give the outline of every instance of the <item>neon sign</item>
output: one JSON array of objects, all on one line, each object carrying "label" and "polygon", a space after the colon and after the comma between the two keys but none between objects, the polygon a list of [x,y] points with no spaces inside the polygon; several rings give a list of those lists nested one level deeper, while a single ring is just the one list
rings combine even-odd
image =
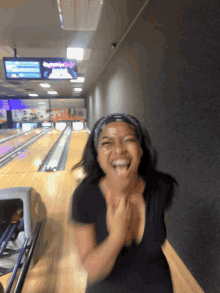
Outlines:
[{"label": "neon sign", "polygon": [[66,68],[70,67],[68,68],[73,68],[75,66],[75,62],[69,62],[71,63],[65,62],[59,62],[51,63],[53,62],[48,63],[44,61],[43,64],[44,67],[50,68],[54,68],[58,67],[62,68]]}]

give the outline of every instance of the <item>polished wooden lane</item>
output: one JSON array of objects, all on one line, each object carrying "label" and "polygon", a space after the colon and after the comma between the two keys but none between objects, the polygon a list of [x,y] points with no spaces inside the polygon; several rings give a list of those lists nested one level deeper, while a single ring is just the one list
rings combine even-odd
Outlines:
[{"label": "polished wooden lane", "polygon": [[38,131],[39,133],[43,130],[41,129],[37,130],[33,130],[28,133],[26,133],[18,137],[16,137],[8,141],[1,144],[0,145],[0,158],[4,155],[8,153],[10,150],[11,149],[27,142],[32,138],[36,136]]},{"label": "polished wooden lane", "polygon": [[[36,141],[23,152],[16,157],[10,162],[1,168],[0,169],[0,173],[15,173],[26,172],[24,173],[33,172],[37,172],[41,163],[56,141],[60,135],[62,131],[55,129],[54,129],[44,135]],[[41,130],[42,132],[42,129],[37,130]]]},{"label": "polished wooden lane", "polygon": [[[82,151],[84,148],[86,144],[88,137],[88,135],[86,131],[83,130],[79,132],[78,133],[73,131],[72,132],[71,138],[70,142],[68,155],[65,169],[68,170],[69,170],[77,163],[81,160],[82,156]],[[77,175],[79,170],[76,170],[75,173]]]},{"label": "polished wooden lane", "polygon": [[[46,206],[47,214],[47,222],[44,231],[44,238],[39,247],[40,255],[39,260],[32,269],[28,271],[22,293],[67,293],[71,292],[78,293],[84,293],[86,284],[86,272],[81,268],[77,251],[74,239],[74,230],[71,226],[68,220],[70,215],[71,207],[72,195],[77,185],[76,177],[78,172],[70,173],[69,171],[71,167],[81,159],[83,150],[89,135],[81,132],[77,134],[73,132],[65,171],[49,173],[44,173],[38,172],[32,173],[0,174],[0,184],[1,188],[15,187],[20,186],[32,186],[40,195]],[[174,293],[201,293],[203,292],[192,276],[177,255],[166,239],[162,248],[169,264],[174,285]],[[11,273],[0,278],[5,289],[9,280]],[[30,160],[30,164],[34,163]]]},{"label": "polished wooden lane", "polygon": [[[68,256],[69,252],[69,248],[73,243],[73,230],[68,229],[68,219],[70,211],[70,205],[73,192],[76,187],[76,179],[74,175],[62,170],[61,172],[45,173],[38,172],[32,173],[22,173],[0,174],[0,187],[4,188],[22,186],[31,186],[40,194],[43,202],[45,203],[47,212],[47,222],[44,231],[44,239],[40,246],[41,256],[38,262],[33,269],[29,270],[26,279],[22,292],[71,292],[84,292],[81,287],[83,282],[79,281],[79,275],[86,281],[85,272],[77,270],[77,252],[74,245],[72,249],[70,258]],[[6,289],[11,273],[7,275],[0,277],[0,281]],[[80,157],[83,150],[79,148],[78,151],[74,150],[72,156]],[[84,142],[86,142],[88,136],[84,132]],[[68,281],[66,277],[71,274],[71,279]],[[69,259],[73,259],[70,266]],[[82,142],[83,137],[78,136]],[[30,160],[29,165],[34,163]]]},{"label": "polished wooden lane", "polygon": [[170,244],[168,240],[166,240],[163,245],[162,248],[168,262],[170,268],[173,285],[174,289],[174,293],[204,293],[204,292],[192,275],[173,248]]},{"label": "polished wooden lane", "polygon": [[1,140],[8,137],[12,135],[16,135],[15,134],[23,132],[22,129],[12,129],[11,131],[0,133],[0,140]]},{"label": "polished wooden lane", "polygon": [[[60,259],[64,245],[65,229],[65,223],[66,215],[68,212],[68,196],[67,189],[63,186],[71,182],[71,189],[74,188],[74,179],[67,176],[64,170],[63,172],[47,173],[40,173],[42,172],[34,173],[0,174],[0,182],[1,188],[17,186],[32,186],[40,194],[42,199],[46,206],[47,214],[47,222],[44,231],[44,239],[40,247],[41,254],[43,254],[33,269],[29,270],[26,279],[22,292],[31,292],[35,293],[42,292],[61,292],[56,283],[58,282],[59,264]],[[11,274],[8,274],[0,278],[0,280],[3,284],[4,288],[6,288],[8,282]],[[67,288],[71,288],[65,279],[65,281]],[[68,192],[71,194],[72,190]]]}]

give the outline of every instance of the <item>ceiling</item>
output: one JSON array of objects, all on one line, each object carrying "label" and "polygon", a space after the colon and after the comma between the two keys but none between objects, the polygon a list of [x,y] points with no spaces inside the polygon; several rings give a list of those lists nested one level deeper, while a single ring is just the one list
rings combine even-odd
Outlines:
[{"label": "ceiling", "polygon": [[[96,81],[99,76],[107,65],[117,48],[113,49],[111,45],[113,42],[119,44],[123,39],[141,9],[149,1],[143,0],[125,0],[121,1],[99,0],[10,0],[6,1],[0,0],[0,99],[7,98],[9,99],[27,97],[29,93],[35,93],[40,96],[34,100],[42,98],[52,98],[47,93],[47,89],[41,87],[39,81],[8,82],[5,79],[2,57],[14,57],[14,47],[17,51],[17,56],[22,57],[65,57],[66,47],[81,47],[85,49],[84,58],[82,61],[78,61],[78,75],[86,77],[83,84],[76,84],[69,81],[51,81],[47,82],[52,86],[49,90],[54,90],[58,92],[57,98],[79,98],[83,96]],[[82,87],[80,94],[73,91],[73,87]],[[61,22],[59,14],[62,14],[63,22]]]}]

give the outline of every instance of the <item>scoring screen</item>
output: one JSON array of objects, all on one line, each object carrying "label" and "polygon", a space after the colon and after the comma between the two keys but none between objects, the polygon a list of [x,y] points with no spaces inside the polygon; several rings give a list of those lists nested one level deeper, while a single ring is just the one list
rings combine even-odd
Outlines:
[{"label": "scoring screen", "polygon": [[43,59],[42,66],[43,71],[42,76],[43,74],[43,79],[76,79],[77,77],[77,65],[76,60],[67,60],[59,58],[55,59],[56,58],[50,58],[52,59],[47,58],[49,59]]},{"label": "scoring screen", "polygon": [[40,62],[38,61],[5,61],[6,77],[6,78],[11,79],[40,79],[42,78],[41,73]]}]

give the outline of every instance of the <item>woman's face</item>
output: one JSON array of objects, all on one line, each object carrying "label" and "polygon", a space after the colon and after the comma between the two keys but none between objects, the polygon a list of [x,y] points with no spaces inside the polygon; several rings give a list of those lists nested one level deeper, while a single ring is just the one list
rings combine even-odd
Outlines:
[{"label": "woman's face", "polygon": [[[113,122],[106,125],[100,134],[98,140],[98,154],[97,159],[101,168],[106,175],[109,175],[113,171],[117,173],[117,175],[121,174],[128,178],[133,178],[134,175],[137,175],[137,171],[141,160],[141,156],[143,152],[139,144],[139,141],[136,139],[135,134],[131,126],[125,122]],[[122,164],[125,166],[116,166],[117,161]]]}]

